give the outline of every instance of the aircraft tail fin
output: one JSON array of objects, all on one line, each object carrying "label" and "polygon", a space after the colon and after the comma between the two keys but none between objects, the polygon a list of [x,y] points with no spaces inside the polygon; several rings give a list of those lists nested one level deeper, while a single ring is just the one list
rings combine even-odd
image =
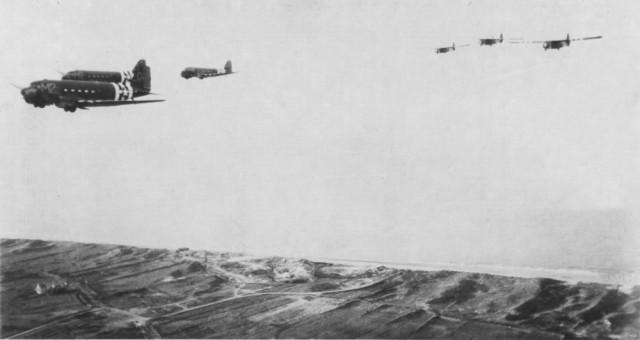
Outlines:
[{"label": "aircraft tail fin", "polygon": [[232,65],[231,60],[228,60],[225,65],[224,67],[225,73],[232,73]]},{"label": "aircraft tail fin", "polygon": [[148,93],[151,89],[151,78],[150,67],[146,65],[146,61],[144,59],[140,59],[132,71],[133,75],[131,82],[132,87],[136,90],[140,92],[144,92]]}]

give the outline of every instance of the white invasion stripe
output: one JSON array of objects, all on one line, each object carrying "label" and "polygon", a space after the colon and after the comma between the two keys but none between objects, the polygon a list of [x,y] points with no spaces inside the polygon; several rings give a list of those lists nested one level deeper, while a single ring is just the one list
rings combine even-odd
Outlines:
[{"label": "white invasion stripe", "polygon": [[118,100],[119,94],[120,92],[118,87],[116,83],[111,83],[111,84],[114,88],[115,96],[113,100]]},{"label": "white invasion stripe", "polygon": [[123,99],[128,100],[133,99],[133,89],[130,83],[125,83],[124,86],[124,91],[125,89],[127,96]]}]

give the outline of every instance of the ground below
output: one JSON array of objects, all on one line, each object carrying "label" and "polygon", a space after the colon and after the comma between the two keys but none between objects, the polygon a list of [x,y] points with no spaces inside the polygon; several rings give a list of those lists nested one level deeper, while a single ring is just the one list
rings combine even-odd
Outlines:
[{"label": "ground below", "polygon": [[139,248],[123,246],[30,240],[3,239],[0,243],[0,305],[2,338],[354,338],[503,339],[640,339],[640,287],[624,287],[592,283],[569,283],[545,278],[535,279],[449,271],[414,271],[375,266],[351,266],[278,257],[260,258],[237,254],[183,249],[173,250]]}]

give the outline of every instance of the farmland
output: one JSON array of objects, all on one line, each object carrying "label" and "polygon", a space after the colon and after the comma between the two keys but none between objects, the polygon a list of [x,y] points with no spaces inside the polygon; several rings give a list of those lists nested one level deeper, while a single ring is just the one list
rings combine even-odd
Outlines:
[{"label": "farmland", "polygon": [[[6,239],[1,242],[1,284],[2,338],[31,338],[287,338],[432,338],[455,339],[480,334],[487,338],[534,339],[593,338],[640,338],[640,288],[590,283],[571,283],[549,279],[518,278],[477,273],[405,270],[379,266],[352,266],[278,257],[259,258],[238,254],[186,249],[174,250],[138,248],[128,246]],[[36,285],[47,288],[41,295],[36,292]]]}]

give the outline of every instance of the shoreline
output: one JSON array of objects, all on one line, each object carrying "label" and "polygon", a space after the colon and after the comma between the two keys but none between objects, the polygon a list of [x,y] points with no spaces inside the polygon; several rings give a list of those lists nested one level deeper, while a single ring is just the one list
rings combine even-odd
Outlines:
[{"label": "shoreline", "polygon": [[382,266],[399,269],[417,270],[426,271],[436,271],[445,270],[461,272],[478,273],[513,277],[530,278],[546,278],[564,281],[571,283],[594,283],[624,286],[640,286],[640,272],[604,272],[592,270],[580,269],[558,269],[527,267],[522,267],[510,265],[497,265],[481,264],[477,265],[446,263],[431,263],[427,264],[411,263],[401,263],[330,258],[318,257],[307,257],[306,259],[316,262],[326,262],[336,264],[353,265]]}]

